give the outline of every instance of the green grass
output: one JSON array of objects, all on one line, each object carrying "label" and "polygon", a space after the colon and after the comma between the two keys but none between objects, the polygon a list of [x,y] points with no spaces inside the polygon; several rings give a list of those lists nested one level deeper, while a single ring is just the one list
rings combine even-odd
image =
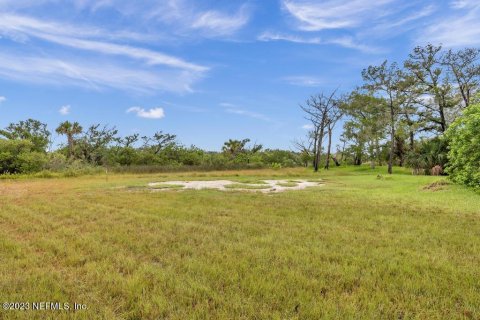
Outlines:
[{"label": "green grass", "polygon": [[[432,183],[445,180],[439,177],[411,176],[407,170],[395,168],[395,173],[390,179],[377,179],[378,174],[385,176],[386,168],[335,168],[315,174],[305,169],[260,170],[198,173],[126,174],[70,178],[0,181],[0,301],[23,302],[44,301],[85,303],[89,309],[77,312],[27,311],[0,311],[0,319],[316,319],[320,318],[355,319],[479,319],[480,313],[480,195],[457,185],[439,183],[433,188]],[[248,179],[323,180],[324,187],[274,194],[187,190],[183,192],[133,192],[124,186],[146,185],[150,182],[206,179]]]}]

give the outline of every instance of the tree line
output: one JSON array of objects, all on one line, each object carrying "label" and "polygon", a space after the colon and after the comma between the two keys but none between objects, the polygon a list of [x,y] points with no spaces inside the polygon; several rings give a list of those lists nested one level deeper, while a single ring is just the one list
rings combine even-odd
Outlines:
[{"label": "tree line", "polygon": [[64,121],[54,131],[59,135],[66,137],[66,143],[62,145],[56,150],[51,150],[51,141],[52,133],[48,129],[46,124],[34,119],[29,119],[10,124],[0,131],[0,174],[36,173],[40,171],[69,172],[73,174],[96,168],[106,167],[114,169],[133,170],[147,169],[152,171],[156,168],[174,169],[187,166],[202,169],[226,169],[230,168],[289,167],[302,165],[302,160],[296,151],[264,149],[262,145],[256,143],[251,144],[249,139],[236,140],[232,138],[225,142],[220,152],[211,152],[203,150],[194,146],[186,147],[179,142],[176,135],[159,131],[150,136],[142,136],[137,133],[121,137],[116,128],[103,125],[95,124],[85,128],[77,122]]},{"label": "tree line", "polygon": [[[403,63],[385,61],[379,65],[372,65],[362,71],[362,82],[354,91],[339,95],[336,90],[329,94],[322,93],[312,96],[300,106],[312,126],[306,139],[294,142],[298,150],[310,159],[316,172],[320,166],[320,158],[325,161],[325,168],[329,168],[331,159],[338,164],[341,160],[356,165],[369,162],[372,167],[386,163],[388,167],[387,172],[392,174],[394,165],[411,167],[414,174],[430,174],[433,167],[450,168],[452,173],[453,167],[447,164],[462,161],[453,157],[450,142],[455,134],[450,127],[456,121],[467,116],[472,117],[472,112],[466,112],[473,104],[477,103],[480,83],[479,49],[469,48],[458,50],[446,50],[439,46],[430,44],[414,48]],[[332,131],[339,122],[343,123],[340,143],[332,157],[331,141]],[[480,164],[477,160],[474,166],[478,172]],[[326,140],[327,146],[323,146]]]}]

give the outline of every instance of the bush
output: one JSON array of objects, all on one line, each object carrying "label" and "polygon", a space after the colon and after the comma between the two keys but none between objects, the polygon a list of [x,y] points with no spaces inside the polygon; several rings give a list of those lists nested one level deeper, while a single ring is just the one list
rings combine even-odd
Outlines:
[{"label": "bush", "polygon": [[438,165],[444,168],[446,164],[447,160],[447,141],[442,138],[437,137],[435,138],[422,140],[415,146],[414,150],[408,152],[406,156],[406,166],[413,169],[413,174],[419,175],[420,174],[424,174],[429,175],[432,168]]},{"label": "bush", "polygon": [[449,140],[450,149],[448,154],[449,164],[447,168],[447,173],[449,174],[452,181],[476,188],[480,188],[480,104],[474,104],[465,109],[463,115],[456,119],[447,131],[447,136]]},{"label": "bush", "polygon": [[34,150],[35,147],[33,143],[27,140],[10,140],[0,139],[0,173],[7,174],[28,173],[40,171],[47,162],[46,154]]}]

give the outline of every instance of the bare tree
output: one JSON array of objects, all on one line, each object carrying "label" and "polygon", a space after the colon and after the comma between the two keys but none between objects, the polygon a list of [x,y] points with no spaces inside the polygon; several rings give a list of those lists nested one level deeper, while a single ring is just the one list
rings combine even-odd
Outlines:
[{"label": "bare tree", "polygon": [[313,155],[314,153],[313,166],[316,173],[318,170],[321,156],[323,140],[328,129],[329,117],[330,110],[334,108],[336,89],[328,96],[322,93],[316,95],[312,95],[305,103],[304,105],[300,105],[301,109],[306,113],[306,119],[310,121],[313,127],[312,133],[313,137]]},{"label": "bare tree", "polygon": [[[332,107],[329,111],[327,117],[328,115],[327,133],[328,131],[328,143],[326,159],[325,169],[329,170],[330,164],[331,153],[332,139],[333,131],[338,121],[342,118],[343,114],[342,110],[340,107],[341,102],[342,104],[342,99],[335,99],[334,104],[333,102]],[[338,163],[336,159],[335,158],[335,162],[338,166]]]},{"label": "bare tree", "polygon": [[310,131],[307,140],[301,140],[303,139],[298,140],[296,139],[292,141],[293,146],[301,155],[301,157],[304,163],[305,167],[308,167],[308,164],[310,160],[313,156],[312,148],[313,146],[313,136]]}]

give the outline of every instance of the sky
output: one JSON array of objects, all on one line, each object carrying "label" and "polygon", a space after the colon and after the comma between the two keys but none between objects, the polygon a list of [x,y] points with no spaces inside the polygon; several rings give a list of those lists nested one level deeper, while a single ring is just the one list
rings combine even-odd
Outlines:
[{"label": "sky", "polygon": [[[310,95],[339,88],[339,92],[347,92],[361,84],[361,69],[385,61],[403,61],[415,46],[429,43],[456,48],[480,46],[480,0],[375,0],[232,0],[228,1],[198,0],[0,0],[0,127],[29,118],[37,119],[48,124],[52,132],[61,121],[77,121],[85,127],[95,123],[115,125],[122,136],[131,134],[150,135],[159,130],[175,134],[184,145],[194,145],[209,150],[219,150],[225,140],[249,138],[270,148],[292,149],[292,140],[306,135],[306,122],[299,107]],[[54,145],[62,143],[64,138],[53,134]]]}]

